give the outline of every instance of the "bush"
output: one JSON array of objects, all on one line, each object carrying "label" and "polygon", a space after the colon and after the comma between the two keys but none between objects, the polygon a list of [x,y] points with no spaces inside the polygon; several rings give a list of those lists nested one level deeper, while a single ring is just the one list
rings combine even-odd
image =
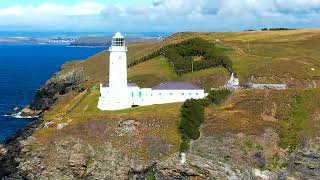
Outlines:
[{"label": "bush", "polygon": [[200,61],[194,62],[193,70],[196,71],[207,68],[212,67],[222,66],[228,69],[228,71],[232,72],[232,63],[227,56],[223,54],[223,49],[215,47],[216,46],[203,39],[199,38],[194,38],[190,39],[180,42],[180,43],[167,46],[161,49],[162,54],[172,62],[178,74],[184,73],[192,71],[192,66],[193,56],[201,56],[204,58]]},{"label": "bush", "polygon": [[188,140],[184,139],[183,139],[180,145],[180,151],[183,152],[187,152],[190,147],[189,142]]},{"label": "bush", "polygon": [[200,131],[199,129],[201,125],[204,121],[204,113],[205,107],[206,107],[213,103],[215,104],[219,104],[225,100],[231,93],[232,92],[226,89],[222,89],[220,90],[211,90],[207,98],[199,99],[189,99],[185,101],[181,108],[181,114],[179,128],[181,136],[182,141],[180,145],[180,151],[182,152],[186,152],[189,148],[189,142],[191,139],[196,140],[200,137]]},{"label": "bush", "polygon": [[196,140],[200,137],[200,133],[199,128],[200,127],[204,120],[204,109],[203,100],[188,99],[190,100],[186,100],[181,109],[181,119],[179,127],[180,132],[181,136],[182,142],[180,146],[180,151],[183,152],[187,151],[189,147],[189,143],[188,145],[190,139]]},{"label": "bush", "polygon": [[212,104],[219,105],[227,99],[231,93],[231,91],[227,89],[221,89],[217,90],[210,90],[208,95],[207,97]]}]

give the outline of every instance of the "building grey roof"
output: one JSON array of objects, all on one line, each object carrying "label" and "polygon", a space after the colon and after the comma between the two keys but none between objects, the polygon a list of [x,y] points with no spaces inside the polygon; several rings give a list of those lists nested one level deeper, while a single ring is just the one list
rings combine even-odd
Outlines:
[{"label": "building grey roof", "polygon": [[165,82],[163,83],[162,83],[158,85],[153,87],[152,89],[155,90],[199,90],[203,89],[191,83],[187,82]]},{"label": "building grey roof", "polygon": [[128,83],[128,85],[127,83],[128,87],[136,87],[138,85],[135,83]]},{"label": "building grey roof", "polygon": [[[127,86],[130,87],[135,87],[138,85],[135,83],[127,83]],[[102,84],[102,87],[109,87],[109,86],[108,82],[107,84]]]}]

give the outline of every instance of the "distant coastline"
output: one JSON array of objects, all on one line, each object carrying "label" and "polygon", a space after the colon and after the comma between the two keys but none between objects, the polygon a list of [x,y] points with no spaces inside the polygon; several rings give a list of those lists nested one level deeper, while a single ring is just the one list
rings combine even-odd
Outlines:
[{"label": "distant coastline", "polygon": [[[28,44],[61,45],[69,45],[74,47],[78,46],[87,47],[106,47],[110,45],[109,43],[113,33],[75,33],[69,32],[59,33],[41,32],[43,33],[29,32],[0,32],[0,44],[4,45],[11,44],[15,45],[24,44]],[[171,33],[160,32],[158,33],[127,33],[124,35],[128,38],[127,42],[133,42],[148,41],[161,40],[166,37],[168,37]]]}]

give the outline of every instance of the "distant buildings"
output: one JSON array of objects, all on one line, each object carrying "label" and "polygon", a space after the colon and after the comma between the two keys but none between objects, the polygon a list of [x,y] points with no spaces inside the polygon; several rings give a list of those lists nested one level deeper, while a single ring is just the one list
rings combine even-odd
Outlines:
[{"label": "distant buildings", "polygon": [[207,95],[204,92],[204,90],[190,83],[184,82],[165,82],[158,85],[152,88],[141,88],[134,84],[128,84],[127,79],[127,49],[125,46],[125,40],[123,36],[118,31],[112,39],[112,44],[109,50],[110,54],[109,67],[109,84],[105,85],[100,84],[100,91],[101,95],[98,104],[98,108],[102,110],[118,110],[128,108],[135,106],[142,106],[156,104],[161,104],[177,102],[182,102],[190,98],[199,99],[203,98]]},{"label": "distant buildings", "polygon": [[[251,89],[268,89],[279,90],[283,90],[287,88],[287,85],[285,84],[261,84],[253,83],[252,80],[249,80],[249,81],[245,83],[245,87]],[[238,77],[235,76],[234,73],[232,73],[229,80],[225,86],[223,87],[231,90],[237,90],[243,88],[240,85]],[[249,78],[252,79],[252,78],[253,77]]]},{"label": "distant buildings", "polygon": [[59,37],[55,37],[57,38],[50,39],[48,42],[52,44],[69,44],[77,40],[75,38],[65,37],[67,38]]}]

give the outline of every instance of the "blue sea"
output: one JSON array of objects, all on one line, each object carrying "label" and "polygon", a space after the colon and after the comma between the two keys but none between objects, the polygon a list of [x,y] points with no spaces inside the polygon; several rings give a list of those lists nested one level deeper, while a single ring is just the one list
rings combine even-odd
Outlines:
[{"label": "blue sea", "polygon": [[17,106],[22,107],[30,103],[34,96],[36,89],[40,88],[52,75],[60,69],[61,65],[67,61],[85,59],[105,49],[103,48],[76,48],[63,45],[0,45],[0,142],[4,140],[10,136],[14,135],[17,130],[25,126],[33,120],[29,119],[20,119],[4,116],[6,112]]}]

